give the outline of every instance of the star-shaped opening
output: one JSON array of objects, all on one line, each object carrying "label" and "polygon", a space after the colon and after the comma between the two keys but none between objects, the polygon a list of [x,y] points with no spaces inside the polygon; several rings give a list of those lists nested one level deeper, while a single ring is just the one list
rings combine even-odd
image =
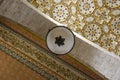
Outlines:
[{"label": "star-shaped opening", "polygon": [[59,47],[64,45],[65,38],[62,38],[60,35],[59,37],[55,37],[55,45],[56,43]]}]

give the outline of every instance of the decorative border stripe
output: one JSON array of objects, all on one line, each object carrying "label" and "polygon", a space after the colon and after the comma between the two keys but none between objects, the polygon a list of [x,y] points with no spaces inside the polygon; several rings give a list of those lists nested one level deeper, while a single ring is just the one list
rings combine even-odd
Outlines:
[{"label": "decorative border stripe", "polygon": [[[43,51],[46,51],[48,53],[46,50],[48,49],[45,47],[45,41],[41,38],[39,38],[41,37],[37,35],[28,30],[24,27],[23,27],[20,25],[14,22],[13,21],[0,16],[0,22],[5,23],[3,24],[9,25],[6,27],[11,29],[10,30],[12,29],[14,32],[20,35],[22,34],[22,38],[23,37],[28,40],[32,43],[34,43],[34,45],[38,45],[36,46],[41,45],[38,47],[36,48],[39,48],[41,46],[43,47],[41,48],[47,49]],[[98,74],[94,73],[94,71],[88,68],[86,68],[88,67],[79,62],[75,60],[75,61],[70,57],[73,57],[69,55],[65,55],[63,56],[56,56],[56,60],[57,58],[59,60],[60,58],[60,62],[62,59],[63,64],[67,64],[67,66],[71,66],[71,64],[74,71],[74,67],[76,71],[77,69],[77,72],[81,72],[82,71],[86,75],[95,79],[98,79],[103,80],[104,79],[103,76],[101,78]],[[52,56],[55,56],[51,54],[49,54]]]},{"label": "decorative border stripe", "polygon": [[[32,43],[30,42],[21,36],[19,34],[15,33],[6,27],[2,25],[1,25],[2,27],[0,29],[4,32],[0,32],[3,34],[1,34],[1,38],[5,40],[7,44],[11,44],[12,46],[16,47],[16,49],[20,50],[20,49],[26,52],[23,52],[25,53],[35,59],[35,58],[40,61],[41,64],[47,67],[56,73],[60,75],[66,79],[72,80],[73,79],[79,79],[77,80],[85,79],[85,78],[84,76],[88,77],[86,76],[88,75],[86,75],[82,76],[84,75],[78,72],[79,71],[74,71],[74,69],[70,67],[69,67],[61,61],[59,59],[59,61],[56,59],[54,58],[58,56],[56,56],[51,54],[52,53],[45,52],[45,54],[42,53],[38,54],[35,55],[34,53],[36,52],[31,53],[33,52],[31,51],[27,52],[29,50],[27,49],[31,50],[35,48],[35,46],[30,44]],[[37,46],[36,51],[39,50],[41,52],[40,49],[41,51],[41,48]],[[16,42],[18,42],[17,45],[16,44],[15,46]],[[12,40],[16,40],[17,41],[12,41]],[[29,49],[29,47],[30,47],[32,48]],[[4,27],[4,31],[3,29]],[[45,62],[42,62],[43,61]]]},{"label": "decorative border stripe", "polygon": [[48,79],[57,80],[58,80],[55,76],[51,75],[45,71],[34,64],[26,59],[17,54],[13,51],[2,45],[0,45],[0,50],[11,56],[16,59],[20,62],[24,64],[33,70],[40,74]]}]

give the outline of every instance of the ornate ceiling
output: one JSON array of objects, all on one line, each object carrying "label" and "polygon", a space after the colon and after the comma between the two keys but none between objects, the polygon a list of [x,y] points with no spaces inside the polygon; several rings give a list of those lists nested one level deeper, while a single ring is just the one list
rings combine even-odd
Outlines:
[{"label": "ornate ceiling", "polygon": [[31,0],[30,2],[38,9],[47,15],[51,17],[55,20],[66,25],[73,31],[74,31],[83,36],[87,39],[93,42],[110,51],[116,53],[114,54],[120,55],[120,0]]}]

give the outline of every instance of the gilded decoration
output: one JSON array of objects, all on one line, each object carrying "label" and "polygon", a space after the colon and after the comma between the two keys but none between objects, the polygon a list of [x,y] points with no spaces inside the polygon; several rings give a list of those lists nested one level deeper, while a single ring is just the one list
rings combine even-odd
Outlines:
[{"label": "gilded decoration", "polygon": [[31,0],[30,3],[32,4],[38,9],[44,13],[51,17],[55,20],[66,25],[73,31],[74,31],[83,36],[87,39],[94,42],[95,43],[99,44],[102,47],[110,51],[116,53],[114,54],[120,55],[119,47],[120,45],[120,9],[120,0]]},{"label": "gilded decoration", "polygon": [[10,29],[6,27],[5,26],[0,24],[0,50],[1,50],[10,55],[18,60],[31,68],[41,74],[49,79],[54,80],[77,80],[86,79],[86,76],[88,75],[81,75],[81,72],[77,71],[72,68],[68,67],[65,63],[58,59],[55,55],[51,55],[51,54],[40,47],[31,42],[19,34],[18,34]]}]

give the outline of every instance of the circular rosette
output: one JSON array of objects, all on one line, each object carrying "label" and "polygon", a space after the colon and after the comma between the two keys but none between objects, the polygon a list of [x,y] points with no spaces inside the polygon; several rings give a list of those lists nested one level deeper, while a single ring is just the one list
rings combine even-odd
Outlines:
[{"label": "circular rosette", "polygon": [[56,5],[52,11],[53,18],[59,22],[62,22],[66,20],[69,14],[69,12],[67,6],[60,4],[58,5]]},{"label": "circular rosette", "polygon": [[95,24],[91,24],[91,25],[86,26],[84,30],[84,36],[88,39],[92,41],[98,40],[100,37],[102,32],[100,27],[99,26]]},{"label": "circular rosette", "polygon": [[104,0],[106,1],[106,5],[112,8],[114,8],[120,6],[120,0]]},{"label": "circular rosette", "polygon": [[46,42],[47,46],[51,52],[55,53],[56,54],[65,54],[71,51],[74,45],[75,41],[75,37],[71,30],[66,27],[60,26],[59,26],[52,28],[48,33],[46,38]]},{"label": "circular rosette", "polygon": [[108,35],[104,35],[101,37],[102,47],[106,49],[112,51],[110,50],[114,51],[118,43],[117,41],[116,43],[116,36],[113,34],[106,34]]},{"label": "circular rosette", "polygon": [[120,17],[113,19],[111,23],[111,27],[113,32],[115,33],[113,34],[120,35]]},{"label": "circular rosette", "polygon": [[88,15],[86,14],[90,14],[94,11],[95,7],[94,2],[93,0],[82,0],[84,1],[80,0],[78,3],[79,9],[80,9],[80,13],[84,14]]}]

